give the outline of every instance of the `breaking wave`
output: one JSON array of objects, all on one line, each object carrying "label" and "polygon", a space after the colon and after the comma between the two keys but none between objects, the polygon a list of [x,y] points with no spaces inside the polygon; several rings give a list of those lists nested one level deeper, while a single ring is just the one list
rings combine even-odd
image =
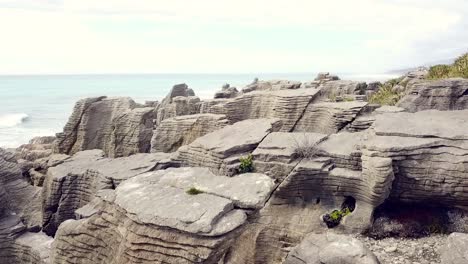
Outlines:
[{"label": "breaking wave", "polygon": [[3,128],[14,127],[26,121],[29,117],[27,114],[23,113],[18,113],[14,114],[10,114],[0,115],[0,128]]}]

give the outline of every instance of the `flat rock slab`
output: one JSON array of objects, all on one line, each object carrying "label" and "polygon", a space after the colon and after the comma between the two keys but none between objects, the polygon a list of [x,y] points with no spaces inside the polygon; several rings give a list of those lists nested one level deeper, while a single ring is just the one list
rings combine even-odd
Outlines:
[{"label": "flat rock slab", "polygon": [[374,124],[374,130],[377,135],[390,136],[413,137],[435,137],[449,139],[468,139],[468,110],[452,111],[445,111],[430,110],[414,113],[404,113],[406,112],[383,114],[378,116]]},{"label": "flat rock slab", "polygon": [[276,119],[258,119],[254,120],[247,120],[238,122],[232,125],[213,132],[195,140],[191,145],[194,146],[200,146],[207,150],[226,155],[240,151],[248,151],[260,143],[269,133],[274,131],[278,127],[280,126],[280,121]]},{"label": "flat rock slab", "polygon": [[139,177],[140,179],[144,177],[155,179],[159,178],[159,183],[165,185],[187,190],[193,187],[206,193],[232,200],[237,207],[248,209],[258,209],[262,207],[266,201],[275,186],[273,180],[264,174],[256,173],[249,173],[241,174],[235,177],[218,176],[213,174],[209,169],[198,167],[196,168],[171,168],[164,170],[150,172]]},{"label": "flat rock slab", "polygon": [[[261,208],[275,186],[272,180],[265,175],[253,173],[245,174],[232,178],[213,175],[207,168],[172,168],[166,170],[153,172],[138,176],[124,182],[116,189],[115,203],[127,212],[134,221],[173,228],[183,231],[208,236],[224,234],[242,225],[246,220],[246,214],[241,210],[235,209],[235,206],[256,209]],[[187,192],[192,187],[202,191],[202,193],[192,195]]]},{"label": "flat rock slab", "polygon": [[374,254],[370,250],[366,248],[362,242],[350,236],[334,234],[330,232],[325,234],[310,234],[295,248],[289,254],[284,264],[335,264],[339,263],[344,264],[378,264],[380,263]]}]

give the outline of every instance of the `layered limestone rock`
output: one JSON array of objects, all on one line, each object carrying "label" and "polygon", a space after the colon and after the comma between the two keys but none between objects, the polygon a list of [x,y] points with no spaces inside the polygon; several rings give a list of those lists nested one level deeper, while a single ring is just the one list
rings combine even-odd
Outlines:
[{"label": "layered limestone rock", "polygon": [[225,84],[222,88],[222,90],[215,93],[214,98],[215,99],[228,98],[232,98],[236,97],[239,93],[239,92],[236,87],[230,87],[230,85],[229,84]]},{"label": "layered limestone rock", "polygon": [[[457,206],[464,207],[468,206],[468,197],[466,193],[466,185],[468,157],[468,137],[466,133],[468,126],[468,111],[439,111],[432,110],[413,113],[396,113],[379,115],[373,126],[376,135],[366,141],[362,159],[391,159],[388,169],[394,170],[395,178],[391,195],[391,199],[404,202],[420,203],[430,203],[434,205]],[[365,169],[374,170],[373,164],[369,164]]]},{"label": "layered limestone rock", "polygon": [[294,169],[301,159],[301,155],[313,154],[315,146],[326,138],[327,135],[315,133],[297,133],[273,132],[268,135],[258,146],[252,154],[253,154],[254,165],[255,171],[263,173],[274,179],[283,179]]},{"label": "layered limestone rock", "polygon": [[152,140],[151,141],[151,152],[174,152],[180,147],[191,143],[197,138],[219,129],[229,124],[224,115],[206,114],[198,114],[196,115],[188,115],[171,118],[163,120],[154,131]]},{"label": "layered limestone rock", "polygon": [[30,140],[28,144],[22,145],[16,149],[16,155],[17,159],[21,159],[32,162],[34,160],[46,157],[52,154],[53,144],[56,138],[51,136],[49,137],[37,137]]},{"label": "layered limestone rock", "polygon": [[170,92],[158,107],[157,111],[157,115],[156,126],[158,126],[163,120],[177,116],[198,114],[200,111],[200,98],[196,97],[194,91],[185,84],[177,84],[179,85],[174,85]]},{"label": "layered limestone rock", "polygon": [[238,172],[239,162],[239,158],[247,155],[253,152],[258,145],[269,133],[281,130],[282,122],[277,119],[254,119],[242,121],[205,135],[197,139],[190,144],[182,147],[178,150],[178,155],[175,159],[183,166],[198,167],[204,167],[209,168],[217,174],[226,175],[233,175]]},{"label": "layered limestone rock", "polygon": [[294,132],[312,132],[326,134],[336,133],[354,120],[357,116],[368,103],[365,102],[350,101],[352,102],[325,102],[309,104],[303,115],[296,124],[293,129]]},{"label": "layered limestone rock", "polygon": [[100,149],[104,151],[107,156],[114,157],[127,156],[135,153],[144,152],[149,152],[150,142],[152,134],[153,125],[153,121],[156,117],[154,113],[154,108],[150,107],[142,108],[131,99],[126,97],[118,98],[97,97],[84,99],[77,102],[73,112],[64,128],[63,132],[57,134],[57,141],[54,149],[56,153],[62,153],[71,155],[83,150]]},{"label": "layered limestone rock", "polygon": [[290,132],[306,110],[307,106],[319,96],[320,92],[318,89],[295,89],[293,90],[282,90],[272,91],[268,90],[262,91],[254,91],[237,97],[232,99],[223,99],[204,101],[201,107],[201,113],[207,113],[222,114],[226,115],[227,119],[232,123],[248,119],[271,118],[279,118],[283,123],[282,132]]},{"label": "layered limestone rock", "polygon": [[264,90],[273,91],[284,90],[293,89],[297,89],[301,87],[301,82],[285,80],[278,80],[260,81],[256,80],[251,84],[248,85],[242,89],[243,94],[244,93],[248,93],[254,91],[260,91]]},{"label": "layered limestone rock", "polygon": [[[244,174],[234,178],[213,175],[206,168],[178,168],[144,174],[128,180],[117,187],[114,196],[102,201],[99,209],[100,213],[81,220],[70,220],[63,223],[57,233],[52,258],[52,263],[64,263],[68,262],[89,263],[101,262],[113,263],[217,263],[223,259],[230,245],[235,240],[247,218],[246,212],[237,207],[255,209],[262,205],[274,187],[272,180],[267,176],[259,174]],[[189,194],[188,190],[192,185],[205,191]],[[74,250],[79,244],[80,250]]]},{"label": "layered limestone rock", "polygon": [[343,235],[339,235],[331,233],[325,234],[310,234],[297,246],[290,252],[284,264],[333,264],[337,263],[348,264],[380,264],[380,263],[374,254],[361,242],[355,238]]},{"label": "layered limestone rock", "polygon": [[323,97],[330,98],[340,96],[358,94],[364,94],[367,87],[367,84],[364,82],[351,81],[341,80],[337,80],[335,81],[327,81],[323,83],[318,87],[321,91]]},{"label": "layered limestone rock", "polygon": [[48,236],[43,233],[35,233],[27,232],[22,234],[17,237],[13,238],[12,237],[3,239],[0,243],[0,263],[11,263],[34,264],[47,264],[51,263],[49,258],[51,249],[53,238]]},{"label": "layered limestone rock", "polygon": [[108,189],[113,189],[125,180],[155,169],[159,169],[167,167],[169,162],[169,156],[161,153],[147,154],[137,154],[127,157],[114,159],[104,158],[104,153],[100,150],[81,151],[57,166],[49,168],[45,179],[42,194],[42,200],[43,215],[42,222],[44,232],[50,235],[54,234],[58,226],[64,221],[75,217],[75,210],[85,205],[93,199],[99,190]]},{"label": "layered limestone rock", "polygon": [[41,227],[41,189],[30,185],[22,175],[22,171],[13,154],[1,149],[0,150],[0,211],[4,214],[0,214],[0,218],[14,215],[21,218],[22,223],[26,227],[24,228],[36,230]]},{"label": "layered limestone rock", "polygon": [[388,113],[393,113],[402,112],[406,110],[403,108],[398,107],[394,106],[382,106],[380,107],[379,107],[373,111],[365,111],[356,117],[346,128],[347,131],[353,132],[357,132],[365,130],[370,128],[375,121],[377,116],[381,114]]},{"label": "layered limestone rock", "polygon": [[468,79],[455,78],[453,79],[445,79],[430,81],[418,81],[409,85],[407,93],[399,102],[398,106],[406,109],[411,112],[433,109],[438,110],[459,110],[468,109]]}]

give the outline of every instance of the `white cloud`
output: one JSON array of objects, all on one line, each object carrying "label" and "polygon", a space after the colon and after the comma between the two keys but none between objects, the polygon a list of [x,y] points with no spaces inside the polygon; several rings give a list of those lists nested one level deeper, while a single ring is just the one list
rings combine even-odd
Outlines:
[{"label": "white cloud", "polygon": [[[427,61],[461,50],[466,42],[465,29],[459,25],[465,25],[468,9],[459,7],[467,7],[463,0],[448,0],[447,5],[436,1],[366,0],[315,1],[305,0],[248,0],[225,1],[213,0],[188,1],[184,0],[99,0],[48,0],[0,0],[0,30],[2,37],[0,44],[0,73],[101,72],[203,72],[283,71],[308,71],[311,64],[343,70],[368,70],[395,67],[420,61],[427,57]],[[164,28],[153,28],[148,30],[154,34],[161,34],[161,41],[127,37],[123,31],[115,35],[104,34],[88,23],[93,20],[126,22],[132,20],[152,21],[185,25],[219,24],[229,26],[248,26],[262,28],[282,28],[278,33],[281,38],[281,30],[297,28],[304,32],[304,38],[321,38],[321,35],[308,36],[308,29],[321,29],[325,31],[352,32],[366,37],[361,40],[362,46],[341,48],[346,55],[333,57],[334,50],[330,49],[330,56],[315,51],[312,45],[307,53],[301,53],[292,49],[286,52],[275,51],[274,47],[264,50],[252,43],[252,49],[237,50],[235,43],[223,47],[210,42],[204,47],[192,46],[189,40],[181,46],[182,35],[172,41],[178,45],[171,45]],[[435,42],[440,37],[448,38],[447,42]],[[432,50],[434,54],[423,54]]]}]

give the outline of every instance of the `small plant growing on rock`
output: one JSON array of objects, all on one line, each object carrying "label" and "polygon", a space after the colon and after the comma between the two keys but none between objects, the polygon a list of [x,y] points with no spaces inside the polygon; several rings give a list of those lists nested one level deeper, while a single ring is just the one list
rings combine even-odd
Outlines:
[{"label": "small plant growing on rock", "polygon": [[430,67],[429,72],[426,78],[429,79],[455,78],[457,77],[468,78],[468,53],[466,53],[456,59],[453,64],[449,65],[437,65]]},{"label": "small plant growing on rock", "polygon": [[369,98],[369,102],[371,103],[383,105],[389,105],[391,106],[396,105],[397,102],[402,98],[404,93],[396,91],[396,90],[392,88],[397,85],[397,81],[395,80],[391,80],[381,85],[379,90]]},{"label": "small plant growing on rock", "polygon": [[204,193],[204,192],[194,187],[192,187],[186,191],[187,194],[192,195],[197,195],[203,193]]},{"label": "small plant growing on rock", "polygon": [[254,170],[253,165],[253,158],[252,154],[250,154],[246,157],[240,157],[240,161],[239,172],[242,173],[246,173],[251,172]]},{"label": "small plant growing on rock", "polygon": [[323,220],[326,224],[328,228],[333,228],[339,225],[342,219],[353,212],[355,208],[355,199],[351,197],[347,197],[343,204],[341,209],[339,210],[333,210],[330,214],[326,214],[323,216]]},{"label": "small plant growing on rock", "polygon": [[304,133],[300,139],[296,138],[298,137],[293,137],[294,145],[294,154],[300,158],[310,159],[314,157],[316,153],[316,148],[317,142],[314,141]]}]

